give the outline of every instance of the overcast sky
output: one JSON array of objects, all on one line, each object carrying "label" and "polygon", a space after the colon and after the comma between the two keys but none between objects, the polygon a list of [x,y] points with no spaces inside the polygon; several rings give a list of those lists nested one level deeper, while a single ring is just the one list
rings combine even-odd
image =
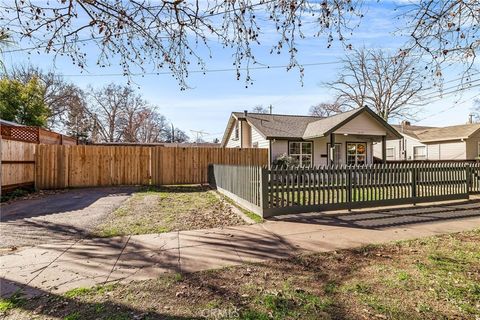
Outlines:
[{"label": "overcast sky", "polygon": [[[208,141],[221,136],[231,111],[251,110],[256,105],[267,106],[272,103],[274,113],[297,114],[307,114],[311,105],[334,100],[332,94],[322,83],[336,79],[341,65],[337,62],[347,53],[338,44],[327,49],[325,37],[315,38],[308,37],[299,44],[299,61],[306,65],[302,86],[297,69],[288,72],[283,68],[262,69],[251,71],[255,83],[246,89],[244,80],[236,80],[235,71],[198,73],[192,73],[188,80],[191,89],[182,92],[176,81],[168,74],[134,77],[135,85],[144,97],[152,103],[158,106],[161,113],[191,136],[195,135],[189,130],[203,130],[210,133],[203,138]],[[367,1],[365,7],[366,13],[360,27],[355,30],[351,42],[355,47],[378,48],[396,51],[406,40],[396,32],[402,26],[402,22],[396,18],[401,11],[393,11],[402,2],[388,1]],[[83,88],[90,84],[96,86],[113,82],[125,85],[127,79],[122,76],[108,74],[122,73],[116,66],[105,69],[96,68],[95,47],[87,45],[88,54],[92,57],[84,74],[67,59],[59,57],[54,61],[51,55],[21,52],[3,54],[7,67],[16,64],[32,64],[46,70],[53,70]],[[463,90],[440,99],[432,99],[432,103],[424,107],[417,124],[439,126],[465,123],[473,105],[474,97],[480,96],[480,91],[478,87],[467,90]],[[256,48],[256,56],[262,63],[273,66],[287,65],[288,57],[268,54],[276,35],[266,32],[263,36],[264,41],[261,47]],[[206,61],[208,70],[228,69],[232,68],[231,52],[214,45],[212,47],[213,58]],[[456,79],[461,75],[462,69],[455,65],[445,70],[445,81]],[[433,90],[425,92],[425,97],[433,97],[437,94]],[[29,47],[27,43],[17,43],[13,48]],[[445,84],[446,88],[451,87],[454,83]],[[480,79],[479,74],[472,79]]]}]

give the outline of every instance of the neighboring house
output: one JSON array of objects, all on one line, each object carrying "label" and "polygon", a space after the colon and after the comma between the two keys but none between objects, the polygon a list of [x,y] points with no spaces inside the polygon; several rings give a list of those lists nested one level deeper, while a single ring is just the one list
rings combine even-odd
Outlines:
[{"label": "neighboring house", "polygon": [[286,154],[297,159],[301,166],[315,166],[331,164],[373,164],[373,143],[382,143],[386,148],[386,140],[397,139],[402,137],[396,130],[366,106],[326,118],[307,116],[249,113],[245,112],[233,112],[230,118],[221,143],[221,147],[234,148],[269,148],[269,158],[270,164],[281,155]]},{"label": "neighboring house", "polygon": [[[386,151],[386,156],[387,160],[467,160],[473,160],[479,157],[480,153],[480,124],[475,124],[471,123],[462,125],[443,127],[433,127],[415,126],[404,120],[401,125],[393,125],[402,136],[400,140],[391,140],[387,142]],[[377,144],[374,148],[376,158],[381,156],[381,146]]]}]

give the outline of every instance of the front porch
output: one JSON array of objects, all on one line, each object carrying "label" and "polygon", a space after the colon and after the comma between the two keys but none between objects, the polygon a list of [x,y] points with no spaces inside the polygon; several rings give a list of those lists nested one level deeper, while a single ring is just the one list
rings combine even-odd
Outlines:
[{"label": "front porch", "polygon": [[[315,166],[338,165],[358,165],[373,164],[373,144],[382,143],[382,149],[386,150],[386,136],[372,135],[365,135],[342,133],[332,133],[326,137],[321,137],[308,140],[276,140],[271,142],[271,161],[272,163],[279,157],[285,154],[295,159],[300,166]],[[383,160],[386,161],[386,152],[383,152]]]}]

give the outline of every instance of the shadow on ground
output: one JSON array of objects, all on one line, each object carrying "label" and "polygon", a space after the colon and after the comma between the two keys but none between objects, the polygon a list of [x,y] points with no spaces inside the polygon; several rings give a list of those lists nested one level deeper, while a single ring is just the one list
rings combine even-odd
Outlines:
[{"label": "shadow on ground", "polygon": [[72,189],[67,192],[60,193],[32,199],[18,200],[8,204],[1,204],[1,211],[0,222],[5,222],[22,219],[48,215],[65,212],[80,210],[88,207],[101,198],[113,196],[128,196],[138,189],[137,187],[111,187],[107,188],[94,188]]},{"label": "shadow on ground", "polygon": [[370,229],[381,229],[406,225],[436,222],[480,216],[480,200],[471,200],[467,201],[447,204],[440,204],[425,206],[384,209],[379,210],[357,211],[354,210],[348,213],[334,214],[336,213],[317,213],[295,214],[268,218],[268,220],[277,221],[282,221],[296,223],[303,223],[324,225],[353,228]]}]

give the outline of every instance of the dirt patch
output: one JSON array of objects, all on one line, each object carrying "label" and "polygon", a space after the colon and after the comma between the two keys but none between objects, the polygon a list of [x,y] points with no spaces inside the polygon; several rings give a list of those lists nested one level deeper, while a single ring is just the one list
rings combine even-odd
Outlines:
[{"label": "dirt patch", "polygon": [[173,187],[149,188],[136,193],[119,208],[108,217],[106,221],[97,228],[97,234],[101,236],[111,236],[169,232],[171,231],[201,229],[245,224],[243,220],[232,211],[230,205],[215,195],[213,190],[202,186],[177,186]]},{"label": "dirt patch", "polygon": [[452,235],[434,237],[382,246],[370,246],[358,249],[319,254],[300,256],[288,259],[184,275],[179,274],[163,276],[157,279],[121,285],[109,285],[86,289],[75,289],[62,296],[48,294],[31,300],[3,300],[4,310],[6,319],[30,318],[35,314],[40,320],[56,317],[74,319],[187,319],[196,318],[283,319],[474,319],[480,317],[480,230]]}]

